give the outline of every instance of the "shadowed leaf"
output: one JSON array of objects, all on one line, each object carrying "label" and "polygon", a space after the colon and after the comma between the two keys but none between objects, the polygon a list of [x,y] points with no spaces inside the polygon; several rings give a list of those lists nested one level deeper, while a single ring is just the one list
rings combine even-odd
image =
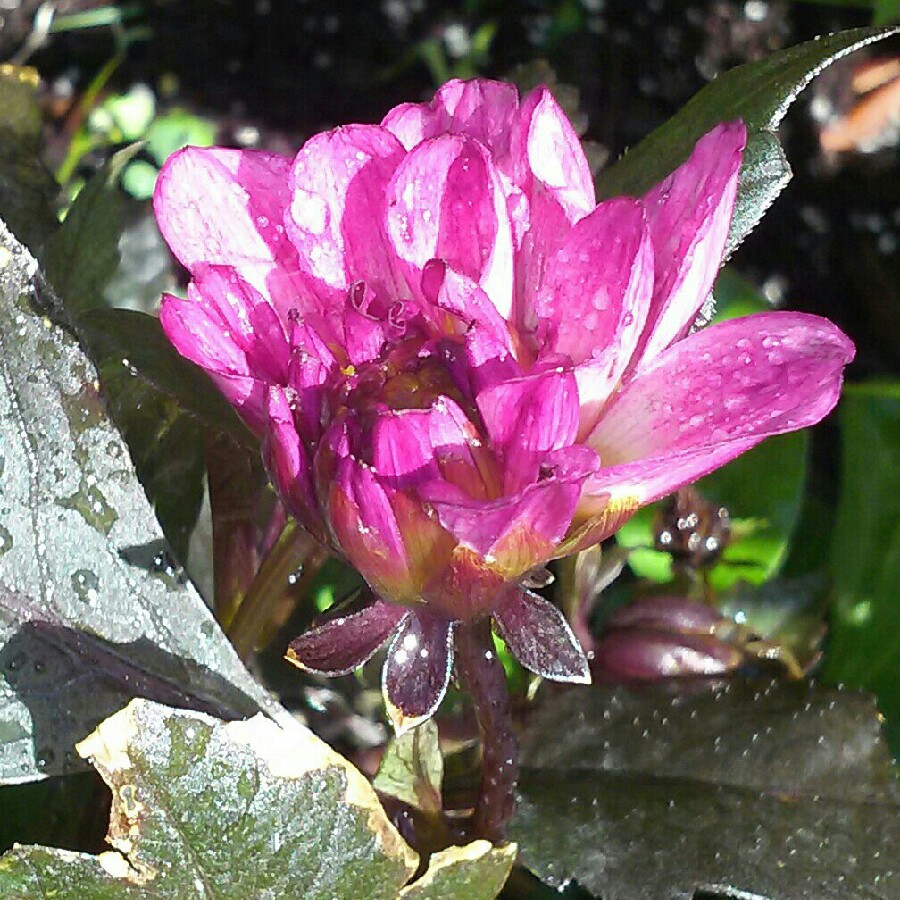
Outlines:
[{"label": "shadowed leaf", "polygon": [[523,862],[548,885],[559,886],[571,879],[609,900],[693,897],[695,890],[708,899],[747,896],[787,900],[890,896],[898,881],[892,863],[898,852],[896,785],[871,698],[797,683],[760,685],[736,683],[712,690],[699,682],[693,694],[661,688],[573,691],[546,703],[523,737],[522,800],[510,835],[519,843]]},{"label": "shadowed leaf", "polygon": [[[165,557],[159,527],[131,465],[125,444],[109,419],[97,388],[96,372],[70,336],[41,313],[27,287],[36,266],[28,252],[4,231],[0,233],[0,572],[0,654],[4,654],[0,682],[0,781],[24,781],[69,769],[73,740],[82,738],[112,709],[162,677],[177,685],[191,665],[228,687],[216,709],[241,715],[260,707],[278,711],[242,666],[199,596]],[[108,656],[77,652],[64,640],[42,653],[32,622],[91,634],[124,656],[122,645],[149,644],[156,654],[147,670],[149,682],[115,676],[109,691],[93,694],[87,681],[69,727],[60,727],[68,712],[53,699],[62,699],[67,686],[64,675],[98,666],[102,674]],[[32,679],[51,668],[51,657],[61,680]],[[195,689],[187,682],[180,688],[196,703]],[[136,653],[129,661],[140,670],[146,657]]]}]

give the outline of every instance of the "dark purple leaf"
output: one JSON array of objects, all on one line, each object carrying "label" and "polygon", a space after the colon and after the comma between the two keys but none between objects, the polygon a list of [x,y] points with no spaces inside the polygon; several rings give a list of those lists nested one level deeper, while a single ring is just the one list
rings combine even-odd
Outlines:
[{"label": "dark purple leaf", "polygon": [[389,716],[399,736],[432,715],[445,694],[449,681],[452,664],[453,623],[418,611],[408,613],[389,648],[383,672],[382,685]]}]

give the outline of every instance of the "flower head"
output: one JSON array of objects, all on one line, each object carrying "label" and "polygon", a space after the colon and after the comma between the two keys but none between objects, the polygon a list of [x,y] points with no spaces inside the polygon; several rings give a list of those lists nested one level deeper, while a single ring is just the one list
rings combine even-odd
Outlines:
[{"label": "flower head", "polygon": [[293,159],[255,151],[187,148],[168,160],[154,197],[158,220],[169,245],[192,274],[187,299],[163,298],[162,327],[182,354],[204,368],[261,438],[268,470],[288,510],[312,533],[356,565],[372,590],[366,602],[333,615],[293,642],[288,656],[310,670],[346,673],[391,640],[383,678],[389,712],[400,729],[433,713],[450,680],[456,623],[489,617],[523,665],[548,678],[581,682],[589,679],[585,656],[558,610],[528,588],[548,562],[608,537],[636,509],[703,475],[771,435],[813,424],[833,408],[853,345],[828,321],[802,313],[768,312],[690,333],[720,265],[733,207],[746,130],[740,122],[719,125],[699,141],[689,160],[645,196],[596,202],[591,174],[572,126],[545,88],[521,99],[510,85],[481,80],[445,84],[430,103],[399,105],[378,125],[350,125],[312,137]]}]

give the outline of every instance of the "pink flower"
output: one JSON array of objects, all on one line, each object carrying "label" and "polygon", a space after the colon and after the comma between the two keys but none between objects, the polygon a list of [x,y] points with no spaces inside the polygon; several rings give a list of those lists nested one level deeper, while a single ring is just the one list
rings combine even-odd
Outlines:
[{"label": "pink flower", "polygon": [[397,729],[410,727],[433,713],[451,677],[455,625],[488,616],[522,664],[549,679],[588,681],[586,657],[557,609],[528,588],[547,562],[606,539],[634,510],[719,467],[767,436],[815,424],[834,407],[853,346],[829,321],[800,313],[768,312],[689,333],[718,273],[732,212],[746,129],[739,122],[720,125],[699,141],[690,159],[643,198],[620,197],[597,205],[588,165],[571,126],[546,88],[519,99],[513,86],[484,80],[447,83],[429,104],[399,105],[378,125],[351,125],[312,137],[293,159],[255,151],[188,148],[171,157],[161,174],[154,203],[165,239],[193,277],[186,300],[166,295],[160,315],[165,331],[182,354],[204,368],[263,441],[266,465],[285,504],[305,527],[356,565],[372,589],[364,604],[338,612],[293,642],[289,655],[296,663],[323,673],[349,672],[391,639],[383,678],[388,709]]}]

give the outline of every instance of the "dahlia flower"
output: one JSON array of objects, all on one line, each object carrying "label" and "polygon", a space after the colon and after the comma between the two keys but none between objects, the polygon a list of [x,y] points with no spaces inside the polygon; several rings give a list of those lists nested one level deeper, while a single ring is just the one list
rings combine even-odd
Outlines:
[{"label": "dahlia flower", "polygon": [[453,668],[454,630],[488,618],[522,664],[547,679],[588,681],[586,657],[558,609],[534,591],[548,562],[606,539],[635,510],[724,464],[768,436],[814,424],[833,408],[853,346],[831,322],[811,315],[772,311],[692,331],[720,265],[733,208],[746,128],[739,122],[721,124],[700,140],[688,160],[644,197],[620,197],[597,204],[590,169],[571,125],[547,89],[538,88],[520,100],[511,85],[478,79],[446,83],[430,103],[398,105],[377,125],[351,125],[313,136],[293,159],[260,151],[187,148],[170,158],[159,177],[154,206],[163,235],[192,278],[186,299],[166,295],[160,312],[163,328],[180,353],[203,368],[262,440],[266,467],[286,507],[307,530],[355,565],[370,587],[363,601],[338,611],[292,643],[288,657],[307,669],[334,674],[349,672],[390,641],[382,679],[388,710],[398,732],[431,716],[445,692]]}]

